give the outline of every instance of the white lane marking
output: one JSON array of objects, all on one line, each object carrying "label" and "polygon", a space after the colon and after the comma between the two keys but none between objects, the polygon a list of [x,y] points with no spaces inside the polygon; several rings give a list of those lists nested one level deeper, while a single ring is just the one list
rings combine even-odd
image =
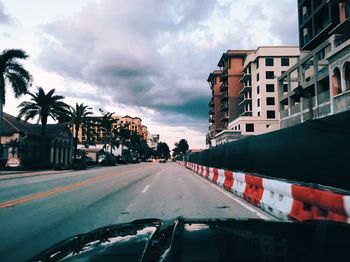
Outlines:
[{"label": "white lane marking", "polygon": [[140,192],[143,193],[144,193],[149,189],[150,185],[148,185]]},{"label": "white lane marking", "polygon": [[260,212],[238,198],[233,196],[233,195],[228,192],[224,191],[225,190],[212,183],[204,179],[205,178],[197,177],[202,180],[212,187],[218,190],[245,208],[250,211],[257,215],[260,218],[266,220],[271,220],[275,219],[271,217],[271,218]]}]

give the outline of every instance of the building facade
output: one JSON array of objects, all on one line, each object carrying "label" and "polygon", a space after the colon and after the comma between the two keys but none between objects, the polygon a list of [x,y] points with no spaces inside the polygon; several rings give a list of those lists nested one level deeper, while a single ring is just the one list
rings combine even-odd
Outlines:
[{"label": "building facade", "polygon": [[280,129],[280,123],[278,99],[278,81],[277,77],[289,69],[293,65],[297,63],[300,55],[299,47],[293,46],[263,46],[258,48],[255,52],[248,55],[245,60],[244,67],[240,81],[244,84],[240,92],[243,96],[241,104],[243,107],[243,113],[238,117],[229,123],[228,129],[238,131],[240,131],[242,136],[257,135]]},{"label": "building facade", "polygon": [[158,134],[148,134],[148,136],[147,143],[149,147],[155,150],[156,150],[158,145],[160,141],[160,135]]},{"label": "building facade", "polygon": [[245,57],[254,51],[248,50],[229,50],[222,55],[219,61],[218,65],[220,68],[221,74],[220,78],[221,84],[220,89],[221,93],[220,102],[221,102],[220,109],[223,114],[221,119],[224,128],[228,128],[228,123],[236,118],[242,114],[243,110],[243,106],[240,104],[242,100],[242,95],[239,93],[243,86],[240,80],[242,76],[242,73]]},{"label": "building facade", "polygon": [[240,68],[239,78],[238,80],[240,85],[235,85],[241,87],[238,91],[240,98],[236,97],[235,101],[232,105],[236,110],[233,118],[229,118],[229,123],[222,128],[222,131],[215,134],[213,144],[217,145],[240,139],[252,135],[256,135],[278,130],[280,126],[278,98],[278,81],[277,77],[289,69],[293,64],[297,63],[300,55],[299,47],[293,46],[262,46],[253,51],[247,51]]},{"label": "building facade", "polygon": [[350,61],[349,57],[350,39],[350,5],[349,1],[339,1],[335,0],[325,1],[312,1],[304,0],[298,2],[299,20],[299,27],[300,45],[303,51],[299,62],[285,73],[279,79],[279,103],[281,119],[281,127],[283,128],[299,124],[311,119],[315,119],[323,117],[350,109],[350,87],[349,83],[350,75]]},{"label": "building facade", "polygon": [[[142,125],[142,119],[138,117],[133,117],[126,115],[127,116],[112,115],[113,118],[117,120],[113,125],[113,129],[118,129],[122,125],[126,125],[129,130],[134,132],[140,135],[143,139],[147,140],[148,134],[147,126]],[[90,120],[93,125],[89,128],[94,130],[95,135],[93,140],[97,143],[102,143],[106,139],[105,134],[103,128],[98,125],[99,121],[103,116],[90,116]],[[85,127],[79,129],[78,137],[79,143],[83,143],[87,141],[89,136],[88,135],[90,131]],[[73,129],[74,132],[74,126]]]},{"label": "building facade", "polygon": [[207,135],[206,142],[211,147],[213,142],[215,135],[219,133],[224,129],[224,122],[220,120],[222,120],[224,114],[221,110],[224,106],[221,101],[221,93],[220,89],[222,84],[220,80],[222,72],[221,70],[214,70],[209,76],[207,80],[209,84],[211,91],[211,98],[208,105],[209,105],[209,131]]},{"label": "building facade", "polygon": [[45,153],[44,155],[43,147],[42,126],[29,123],[16,118],[16,117],[6,113],[3,113],[2,120],[2,131],[1,142],[3,147],[3,151],[0,158],[1,166],[5,166],[7,161],[11,158],[19,159],[22,167],[47,167],[54,166],[67,167],[72,163],[73,141],[73,136],[67,124],[49,124],[46,126],[45,139]]}]

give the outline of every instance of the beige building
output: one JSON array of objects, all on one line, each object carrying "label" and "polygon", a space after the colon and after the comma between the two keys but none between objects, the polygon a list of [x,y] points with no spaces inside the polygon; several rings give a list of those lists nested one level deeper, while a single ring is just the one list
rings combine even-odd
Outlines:
[{"label": "beige building", "polygon": [[280,128],[278,100],[278,81],[277,77],[289,69],[293,64],[297,63],[300,53],[299,48],[295,46],[263,46],[246,56],[241,74],[240,80],[242,87],[239,92],[243,99],[239,103],[243,110],[239,116],[229,122],[227,129],[216,135],[216,144],[221,144],[242,138],[246,136],[262,134],[276,130]]},{"label": "beige building", "polygon": [[[146,140],[148,135],[147,126],[143,125],[142,124],[142,119],[138,117],[132,117],[128,115],[124,116],[114,115],[112,117],[117,120],[113,125],[113,129],[117,129],[122,125],[127,125],[128,129],[137,133],[141,136]],[[105,135],[102,128],[98,126],[98,121],[103,117],[101,116],[94,116],[90,117],[91,121],[91,122],[95,124],[95,126],[90,127],[95,131],[96,135],[94,139],[97,143],[104,141],[105,137]],[[81,143],[87,141],[89,131],[85,128],[79,130],[78,136],[80,144]]]}]

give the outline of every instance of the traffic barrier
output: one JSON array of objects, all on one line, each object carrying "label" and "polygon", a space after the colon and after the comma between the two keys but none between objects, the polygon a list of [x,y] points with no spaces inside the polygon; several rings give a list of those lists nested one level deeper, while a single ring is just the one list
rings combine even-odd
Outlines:
[{"label": "traffic barrier", "polygon": [[350,223],[350,193],[346,195],[347,191],[340,192],[335,189],[331,188],[329,190],[317,188],[312,184],[299,184],[288,181],[283,181],[270,178],[264,178],[257,175],[247,174],[199,165],[194,163],[184,162],[177,162],[188,168],[215,184],[255,205],[278,219],[286,221],[289,220],[299,221],[308,220],[329,220]]},{"label": "traffic barrier", "polygon": [[266,212],[280,219],[285,221],[289,220],[289,215],[292,209],[293,199],[291,189],[292,184],[286,182],[269,179],[263,178],[263,189],[264,189],[261,201],[261,208]]},{"label": "traffic barrier", "polygon": [[263,192],[262,182],[262,178],[260,177],[249,175],[247,174],[245,177],[246,185],[245,192],[244,190],[243,197],[244,199],[253,204],[260,207],[260,202]]}]

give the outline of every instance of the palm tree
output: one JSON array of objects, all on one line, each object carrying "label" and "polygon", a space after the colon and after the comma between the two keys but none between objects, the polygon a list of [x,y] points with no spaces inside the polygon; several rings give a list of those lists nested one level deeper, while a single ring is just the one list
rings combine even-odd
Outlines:
[{"label": "palm tree", "polygon": [[8,49],[3,51],[0,55],[0,155],[2,154],[1,145],[1,140],[2,114],[3,106],[5,103],[5,88],[7,83],[10,87],[11,86],[16,98],[28,92],[28,88],[31,86],[31,82],[32,78],[28,71],[24,69],[21,63],[16,60],[20,59],[24,59],[29,58],[25,51],[18,49]]},{"label": "palm tree", "polygon": [[24,121],[38,117],[38,121],[42,124],[43,156],[45,156],[46,144],[45,134],[47,122],[48,118],[50,117],[55,120],[61,118],[65,115],[69,113],[69,106],[63,102],[64,96],[54,95],[55,89],[51,89],[47,94],[41,87],[38,87],[37,93],[28,93],[31,97],[30,101],[24,101],[19,105],[20,111],[17,117],[20,118],[24,117]]},{"label": "palm tree", "polygon": [[[113,147],[112,145],[114,141],[113,133],[114,127],[115,124],[118,123],[119,119],[113,117],[113,114],[115,113],[106,112],[99,121],[99,125],[103,130],[105,134],[104,135],[105,139],[104,144],[104,148],[107,154],[106,148],[107,150],[107,144],[111,145],[110,146],[110,154],[112,154]],[[101,113],[104,113],[102,112],[104,111],[100,110]]]},{"label": "palm tree", "polygon": [[85,128],[89,125],[91,124],[89,120],[89,116],[92,115],[92,108],[88,107],[88,106],[83,104],[83,103],[80,104],[76,103],[75,108],[71,108],[70,112],[69,113],[70,118],[70,122],[74,127],[75,136],[74,137],[74,160],[76,160],[77,154],[78,136],[80,129],[81,128]]}]

